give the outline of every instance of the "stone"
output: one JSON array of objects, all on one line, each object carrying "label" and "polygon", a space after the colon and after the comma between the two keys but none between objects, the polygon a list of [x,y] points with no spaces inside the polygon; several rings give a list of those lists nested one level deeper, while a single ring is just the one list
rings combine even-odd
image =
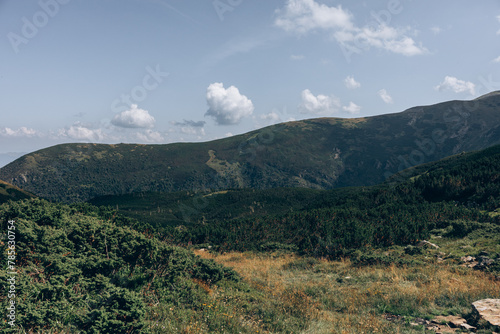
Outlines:
[{"label": "stone", "polygon": [[483,299],[485,300],[480,300],[472,303],[473,308],[473,312],[479,320],[483,319],[491,326],[500,326],[500,299]]},{"label": "stone", "polygon": [[432,247],[436,249],[438,249],[441,247],[437,246],[437,245],[425,240],[423,240],[418,243],[418,245],[419,247],[428,246]]},{"label": "stone", "polygon": [[475,258],[471,256],[463,256],[465,257],[461,257],[461,261],[464,262],[471,262],[475,261]]},{"label": "stone", "polygon": [[464,323],[460,325],[460,329],[461,328],[471,331],[475,331],[476,329],[477,328],[466,323]]},{"label": "stone", "polygon": [[451,315],[449,316],[439,316],[432,320],[432,321],[438,324],[441,324],[443,322],[447,323],[447,324],[451,326],[449,327],[458,328],[463,324],[467,322],[466,320],[460,317]]}]

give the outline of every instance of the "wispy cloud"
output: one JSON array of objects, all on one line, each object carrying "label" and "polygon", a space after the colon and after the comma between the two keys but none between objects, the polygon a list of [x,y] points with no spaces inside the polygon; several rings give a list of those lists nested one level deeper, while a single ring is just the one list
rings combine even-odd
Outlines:
[{"label": "wispy cloud", "polygon": [[387,104],[391,104],[393,103],[393,99],[389,94],[386,89],[380,89],[382,90],[378,91],[378,94],[383,101]]},{"label": "wispy cloud", "polygon": [[276,11],[277,16],[274,23],[278,27],[288,32],[302,36],[312,31],[325,31],[333,35],[334,39],[343,46],[347,46],[358,49],[361,43],[363,48],[368,49],[372,47],[386,50],[391,52],[408,56],[413,56],[428,53],[427,49],[407,35],[409,28],[394,28],[382,23],[377,26],[370,25],[370,26],[359,27],[354,24],[354,16],[347,10],[343,9],[340,5],[336,7],[330,7],[324,4],[320,4],[313,0],[288,0],[283,8]]},{"label": "wispy cloud", "polygon": [[4,127],[6,128],[0,129],[0,135],[7,137],[25,137],[30,138],[34,137],[41,136],[41,133],[31,128],[23,127],[16,129],[15,130],[8,127]]},{"label": "wispy cloud", "polygon": [[351,114],[358,114],[361,109],[361,107],[352,102],[350,102],[348,106],[344,106],[341,108],[345,111],[346,111]]},{"label": "wispy cloud", "polygon": [[443,31],[441,27],[437,26],[434,26],[429,29],[436,35],[440,34]]},{"label": "wispy cloud", "polygon": [[355,80],[352,76],[348,76],[344,81],[345,85],[348,89],[356,89],[361,87],[361,84]]}]

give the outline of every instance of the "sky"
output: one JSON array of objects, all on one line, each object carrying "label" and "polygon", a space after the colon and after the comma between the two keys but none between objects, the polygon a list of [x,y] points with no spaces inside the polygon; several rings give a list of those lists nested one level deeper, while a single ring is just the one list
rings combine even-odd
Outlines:
[{"label": "sky", "polygon": [[0,154],[11,152],[30,152],[57,144],[78,142],[155,144],[208,141],[243,133],[281,122],[321,117],[361,117],[400,112],[412,107],[452,100],[469,100],[500,88],[500,2],[496,0],[379,0],[115,0],[0,0]]}]

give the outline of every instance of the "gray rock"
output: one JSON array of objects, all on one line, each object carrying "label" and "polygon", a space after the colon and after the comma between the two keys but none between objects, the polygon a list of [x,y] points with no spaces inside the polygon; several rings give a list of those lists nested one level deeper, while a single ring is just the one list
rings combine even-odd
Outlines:
[{"label": "gray rock", "polygon": [[500,299],[483,299],[485,300],[480,300],[472,303],[473,308],[473,312],[476,316],[477,320],[483,319],[491,326],[500,326]]}]

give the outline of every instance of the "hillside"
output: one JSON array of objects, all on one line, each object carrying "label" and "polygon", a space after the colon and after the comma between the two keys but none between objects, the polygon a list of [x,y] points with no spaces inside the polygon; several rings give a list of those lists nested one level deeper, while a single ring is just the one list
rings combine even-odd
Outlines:
[{"label": "hillside", "polygon": [[[14,220],[16,249],[13,260],[16,266],[16,323],[31,332],[202,333],[297,333],[349,332],[420,333],[432,326],[430,320],[439,315],[457,315],[470,319],[470,304],[479,299],[500,297],[500,213],[500,145],[480,151],[460,154],[404,171],[387,182],[376,186],[323,190],[281,188],[268,190],[240,189],[210,193],[140,194],[105,197],[100,200],[119,207],[97,207],[84,203],[69,205],[52,203],[36,198],[0,204],[0,220]],[[175,227],[167,225],[160,231],[147,223],[151,212],[143,207],[151,200],[155,201],[156,210],[175,218],[187,210],[191,220]],[[199,198],[207,198],[206,206],[199,204],[197,213],[186,209],[188,203],[205,203]],[[122,216],[135,206],[137,221]],[[195,252],[174,245],[209,248]],[[0,251],[7,252],[8,243],[0,243]],[[9,277],[4,270],[0,280],[5,283]],[[0,306],[6,308],[9,300],[3,297]],[[474,323],[486,332],[488,324]],[[429,240],[433,246],[419,243],[423,239]]]},{"label": "hillside", "polygon": [[0,204],[4,203],[10,200],[17,200],[34,197],[35,196],[17,187],[5,182],[1,180],[0,181]]},{"label": "hillside", "polygon": [[357,119],[323,118],[284,123],[268,127],[245,134],[210,142],[160,145],[126,145],[67,144],[55,146],[25,155],[0,170],[0,178],[44,198],[65,202],[84,201],[98,196],[150,191],[172,192],[186,190],[253,188],[300,187],[319,189],[377,184],[396,172],[421,163],[437,160],[461,152],[481,149],[500,143],[500,96],[496,93],[471,101],[452,101],[424,107],[415,107],[400,113]]},{"label": "hillside", "polygon": [[[210,244],[222,250],[256,250],[280,248],[292,249],[312,255],[334,257],[347,255],[361,247],[386,247],[393,244],[404,245],[429,237],[432,230],[450,227],[471,231],[481,226],[500,223],[500,144],[484,150],[460,154],[405,170],[380,185],[365,187],[354,187],[330,190],[316,190],[300,188],[280,188],[264,190],[252,189],[237,189],[215,192],[139,193],[128,195],[98,197],[91,201],[95,205],[110,206],[124,215],[149,224],[160,234],[172,242],[183,244]],[[456,221],[471,221],[476,223],[462,223]]]},{"label": "hillside", "polygon": [[[15,300],[17,328],[11,328],[6,320],[1,326],[3,333],[221,333],[423,333],[425,321],[441,314],[455,314],[466,316],[470,309],[470,303],[479,299],[500,297],[500,282],[492,275],[461,267],[457,256],[499,252],[497,238],[472,236],[456,241],[447,237],[437,240],[442,246],[441,250],[426,249],[412,253],[401,247],[392,246],[379,255],[365,250],[341,261],[311,258],[281,252],[269,253],[233,253],[220,254],[199,250],[196,256],[189,250],[173,246],[146,233],[140,233],[126,226],[131,223],[112,210],[98,209],[87,204],[61,205],[37,199],[0,204],[0,217],[3,221],[14,220],[9,235],[15,235],[15,254],[9,256],[16,269],[14,297],[0,298],[0,306],[6,310],[10,300]],[[13,284],[10,274],[5,270],[0,273],[0,280],[4,285]],[[9,243],[0,242],[0,251],[7,254]],[[447,251],[446,259],[436,258],[443,255],[440,250]]]}]

